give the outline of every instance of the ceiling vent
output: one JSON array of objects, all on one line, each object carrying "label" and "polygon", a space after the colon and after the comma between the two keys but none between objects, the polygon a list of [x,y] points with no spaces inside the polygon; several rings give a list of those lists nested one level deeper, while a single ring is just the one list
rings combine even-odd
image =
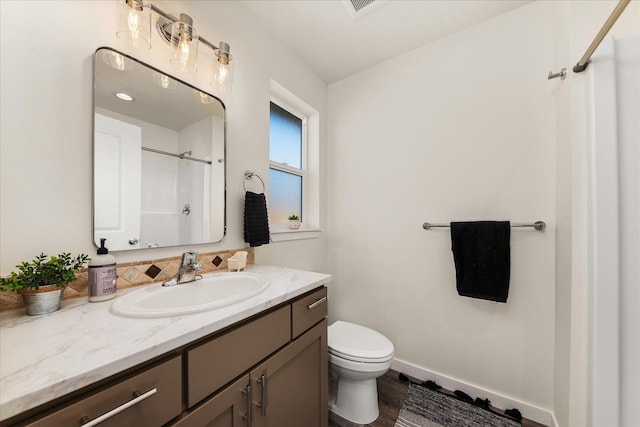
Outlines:
[{"label": "ceiling vent", "polygon": [[357,12],[366,7],[375,1],[376,0],[350,0],[350,2],[355,10]]},{"label": "ceiling vent", "polygon": [[354,20],[370,12],[387,3],[390,0],[341,0],[344,6],[352,20]]}]

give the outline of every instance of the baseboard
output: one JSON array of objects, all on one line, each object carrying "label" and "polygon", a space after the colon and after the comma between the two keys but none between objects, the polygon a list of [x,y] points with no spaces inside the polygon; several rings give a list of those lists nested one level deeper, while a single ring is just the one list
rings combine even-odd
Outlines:
[{"label": "baseboard", "polygon": [[503,409],[517,408],[521,413],[523,417],[550,427],[558,427],[553,412],[527,403],[483,388],[478,386],[466,383],[454,378],[420,367],[399,359],[393,359],[391,369],[395,370],[422,381],[429,380],[434,381],[444,388],[453,391],[460,390],[468,394],[473,398],[489,399],[493,406]]}]

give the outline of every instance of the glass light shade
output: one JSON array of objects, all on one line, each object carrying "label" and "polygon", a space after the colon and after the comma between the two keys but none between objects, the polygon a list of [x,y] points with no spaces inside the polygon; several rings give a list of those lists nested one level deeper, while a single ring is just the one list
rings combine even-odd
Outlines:
[{"label": "glass light shade", "polygon": [[126,57],[114,51],[104,49],[102,52],[102,58],[104,62],[113,68],[120,71],[130,71],[133,67],[133,61]]},{"label": "glass light shade", "polygon": [[230,53],[230,48],[229,44],[220,40],[218,48],[214,50],[212,69],[212,78],[210,84],[218,89],[219,92],[230,92],[231,90],[233,78],[233,59]]},{"label": "glass light shade", "polygon": [[212,78],[211,85],[217,88],[221,92],[230,92],[232,88],[233,78],[233,63],[230,53],[228,56],[228,60],[222,57],[218,57],[218,52],[217,50],[213,60],[212,73]]},{"label": "glass light shade", "polygon": [[161,87],[165,89],[172,89],[176,88],[176,81],[172,78],[166,75],[159,72],[155,72],[157,73],[154,73],[153,78],[154,83]]},{"label": "glass light shade", "polygon": [[186,72],[197,72],[198,41],[199,40],[197,32],[194,27],[184,22],[177,21],[172,24],[172,39],[175,51],[173,57],[169,62],[175,67]]},{"label": "glass light shade", "polygon": [[118,14],[118,19],[116,36],[131,46],[138,49],[150,49],[151,45],[151,5],[149,0],[118,0],[119,7]]},{"label": "glass light shade", "polygon": [[201,104],[210,104],[217,101],[216,99],[205,93],[197,90],[194,91],[198,97]]}]

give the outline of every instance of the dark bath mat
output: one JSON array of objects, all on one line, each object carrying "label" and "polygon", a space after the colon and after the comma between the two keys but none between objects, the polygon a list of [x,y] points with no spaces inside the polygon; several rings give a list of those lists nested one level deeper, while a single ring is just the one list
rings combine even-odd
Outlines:
[{"label": "dark bath mat", "polygon": [[483,408],[443,393],[429,389],[418,384],[410,383],[408,387],[408,392],[399,414],[395,427],[521,427],[521,424],[503,416],[498,415]]}]

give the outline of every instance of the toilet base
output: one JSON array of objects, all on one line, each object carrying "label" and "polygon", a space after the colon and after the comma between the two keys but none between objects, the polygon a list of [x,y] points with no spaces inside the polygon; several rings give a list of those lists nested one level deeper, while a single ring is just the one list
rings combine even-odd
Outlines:
[{"label": "toilet base", "polygon": [[376,378],[371,379],[354,381],[341,376],[337,380],[336,398],[335,402],[329,405],[330,411],[344,419],[359,424],[367,424],[376,420],[379,416],[377,387]]}]

